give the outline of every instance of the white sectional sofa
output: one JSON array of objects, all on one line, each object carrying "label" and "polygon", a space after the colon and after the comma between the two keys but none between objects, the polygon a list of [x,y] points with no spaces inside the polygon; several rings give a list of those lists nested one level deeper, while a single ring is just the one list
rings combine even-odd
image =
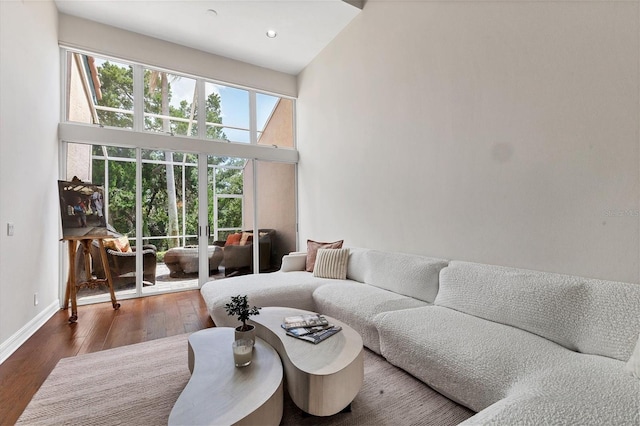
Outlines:
[{"label": "white sectional sofa", "polygon": [[203,286],[202,294],[214,322],[220,326],[236,326],[236,320],[225,313],[224,304],[234,295],[247,294],[253,306],[286,306],[320,312],[344,321],[360,333],[366,346],[446,396],[477,412],[464,424],[547,424],[640,425],[640,379],[624,369],[640,336],[640,285],[589,279],[579,277],[364,249],[351,248],[345,280],[318,278],[304,271],[306,253],[295,253],[284,257],[281,271],[270,274],[251,275],[210,282]]}]

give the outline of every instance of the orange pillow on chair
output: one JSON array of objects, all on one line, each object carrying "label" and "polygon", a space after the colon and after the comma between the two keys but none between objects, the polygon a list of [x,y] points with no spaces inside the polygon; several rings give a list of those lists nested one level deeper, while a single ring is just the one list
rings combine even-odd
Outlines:
[{"label": "orange pillow on chair", "polygon": [[242,235],[241,233],[236,233],[232,234],[229,234],[225,243],[225,246],[235,245],[239,245]]}]

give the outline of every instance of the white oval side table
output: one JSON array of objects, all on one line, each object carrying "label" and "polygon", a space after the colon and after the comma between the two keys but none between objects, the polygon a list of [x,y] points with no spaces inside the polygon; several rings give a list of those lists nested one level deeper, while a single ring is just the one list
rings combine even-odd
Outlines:
[{"label": "white oval side table", "polygon": [[248,367],[235,368],[231,344],[234,339],[234,328],[215,327],[193,333],[188,340],[189,367],[192,376],[173,407],[168,420],[168,425],[246,425],[250,424],[277,425],[281,422],[283,407],[283,371],[280,358],[275,350],[261,339],[256,338],[252,362]]}]

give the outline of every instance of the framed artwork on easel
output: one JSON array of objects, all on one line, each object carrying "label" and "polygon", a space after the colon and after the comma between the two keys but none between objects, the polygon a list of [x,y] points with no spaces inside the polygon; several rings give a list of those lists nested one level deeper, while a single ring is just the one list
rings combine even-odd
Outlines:
[{"label": "framed artwork on easel", "polygon": [[68,181],[62,181],[58,181],[60,208],[63,234],[63,238],[80,238],[84,237],[88,238],[96,236],[104,236],[108,234],[105,216],[104,193],[103,187],[83,182],[78,180]]},{"label": "framed artwork on easel", "polygon": [[[112,235],[108,230],[105,216],[104,191],[102,187],[90,183],[86,183],[75,178],[71,181],[58,181],[59,199],[63,236],[63,240],[67,240],[69,251],[69,271],[63,308],[67,309],[71,300],[72,312],[68,322],[74,323],[78,320],[77,307],[77,289],[84,286],[91,287],[102,284],[108,287],[114,309],[119,309],[120,305],[117,301],[114,293],[109,263],[106,256],[103,240]],[[92,273],[87,274],[87,271],[91,271],[91,246],[94,240],[97,240],[105,278],[94,278]],[[82,248],[85,277],[83,280],[78,280],[76,274],[76,267],[77,251]]]}]

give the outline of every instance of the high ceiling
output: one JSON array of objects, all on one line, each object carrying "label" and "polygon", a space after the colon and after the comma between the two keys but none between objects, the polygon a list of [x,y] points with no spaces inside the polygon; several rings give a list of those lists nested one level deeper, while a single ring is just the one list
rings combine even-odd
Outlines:
[{"label": "high ceiling", "polygon": [[[188,0],[55,0],[58,10],[62,13],[83,18],[160,39],[230,58],[294,75],[298,74],[358,13],[361,9],[341,0],[226,0],[222,1]],[[269,38],[266,34],[269,29],[277,32],[276,38]]]}]

